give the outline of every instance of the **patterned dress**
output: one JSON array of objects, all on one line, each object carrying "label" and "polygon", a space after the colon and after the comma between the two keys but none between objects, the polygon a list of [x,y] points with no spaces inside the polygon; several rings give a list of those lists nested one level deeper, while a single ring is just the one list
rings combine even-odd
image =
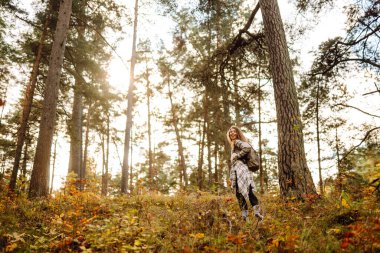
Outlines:
[{"label": "patterned dress", "polygon": [[[237,140],[231,154],[235,153],[237,159],[232,163],[232,167],[230,173],[230,178],[234,189],[242,194],[247,201],[249,198],[249,189],[251,185],[253,192],[255,189],[252,172],[248,170],[248,166],[243,162],[246,155],[250,150],[251,146],[246,142],[240,141],[242,140]],[[238,186],[236,188],[236,181]]]}]

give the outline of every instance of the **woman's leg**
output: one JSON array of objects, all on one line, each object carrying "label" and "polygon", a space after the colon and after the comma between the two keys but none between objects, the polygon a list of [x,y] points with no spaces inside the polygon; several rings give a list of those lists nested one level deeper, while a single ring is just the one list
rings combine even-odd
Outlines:
[{"label": "woman's leg", "polygon": [[249,189],[249,195],[248,193],[249,200],[252,206],[252,207],[258,205],[259,202],[257,198],[253,192],[252,187],[250,184]]},{"label": "woman's leg", "polygon": [[236,192],[236,196],[238,200],[240,208],[243,212],[243,210],[248,210],[248,206],[246,201],[242,194],[239,191],[237,187]]},{"label": "woman's leg", "polygon": [[[235,187],[236,192],[236,194],[235,192],[239,205],[239,206],[242,212],[242,216],[244,220],[246,220],[248,216],[248,205],[244,197],[239,191],[239,187],[237,181],[237,174],[236,176],[235,183],[236,189]],[[236,171],[235,172],[236,174]]]},{"label": "woman's leg", "polygon": [[253,186],[250,186],[249,191],[249,200],[253,208],[255,217],[256,217],[260,220],[262,220],[264,219],[264,215],[263,217],[260,206],[259,205],[258,206],[259,202],[257,198],[253,192],[252,187]]},{"label": "woman's leg", "polygon": [[247,219],[249,213],[248,212],[248,206],[246,201],[243,195],[239,192],[238,188],[236,188],[236,196],[238,200],[240,209],[241,209],[242,213],[242,217],[244,220],[248,220]]}]

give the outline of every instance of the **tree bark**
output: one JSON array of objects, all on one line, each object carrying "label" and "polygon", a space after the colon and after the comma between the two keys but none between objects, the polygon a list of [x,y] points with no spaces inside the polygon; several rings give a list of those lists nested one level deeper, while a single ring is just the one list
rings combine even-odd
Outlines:
[{"label": "tree bark", "polygon": [[29,198],[42,197],[49,195],[49,171],[50,155],[55,123],[57,103],[61,72],[68,28],[71,14],[72,4],[72,0],[61,0],[57,24],[50,59],[49,68],[47,76],[43,105],[39,134],[34,161],[29,191]]},{"label": "tree bark", "polygon": [[319,180],[320,193],[323,197],[324,193],[323,182],[322,174],[321,157],[320,138],[320,132],[319,125],[320,127],[319,110],[319,102],[320,88],[319,83],[318,81],[317,87],[316,106],[316,125],[317,143],[318,162]]},{"label": "tree bark", "polygon": [[219,174],[218,165],[218,145],[219,144],[215,143],[214,154],[214,183],[218,188],[219,186],[219,181],[218,172]]},{"label": "tree bark", "polygon": [[213,177],[212,174],[212,157],[211,146],[212,140],[210,131],[209,122],[207,122],[207,128],[206,132],[207,140],[207,152],[208,176],[208,180],[209,188],[212,184]]},{"label": "tree bark", "polygon": [[83,102],[81,88],[80,79],[78,76],[75,80],[74,95],[73,108],[72,112],[72,116],[70,124],[71,125],[70,130],[70,140],[71,138],[70,147],[70,152],[69,167],[68,171],[76,174],[80,179],[82,168],[81,170],[82,162],[82,125],[83,105],[82,107]]},{"label": "tree bark", "polygon": [[337,159],[337,167],[338,173],[337,177],[338,181],[338,188],[339,192],[341,191],[343,186],[342,185],[342,173],[340,159],[340,150],[339,146],[338,129],[338,125],[336,125],[335,128],[335,140]]},{"label": "tree bark", "polygon": [[130,71],[130,81],[127,98],[128,98],[127,117],[125,134],[124,145],[124,154],[122,171],[121,182],[121,193],[126,194],[128,191],[128,183],[129,151],[132,123],[132,115],[134,103],[133,96],[135,88],[134,81],[134,72],[136,61],[136,41],[137,33],[138,11],[138,0],[135,0],[134,23],[132,46],[131,64]]},{"label": "tree bark", "polygon": [[27,181],[26,177],[27,171],[27,163],[29,158],[28,153],[28,151],[30,143],[30,136],[28,139],[29,134],[29,130],[28,128],[25,137],[24,153],[23,158],[23,162],[21,167],[22,169],[21,178],[20,176],[21,186],[20,191],[26,193],[27,187],[26,185]]},{"label": "tree bark", "polygon": [[22,150],[25,140],[27,128],[28,123],[33,101],[34,93],[37,81],[38,71],[42,56],[43,45],[47,33],[47,29],[50,22],[50,5],[47,10],[46,17],[40,39],[35,60],[33,66],[30,78],[27,86],[25,92],[23,104],[23,110],[19,129],[18,129],[16,149],[15,154],[15,158],[12,172],[9,187],[10,191],[15,191],[16,182],[21,156]]},{"label": "tree bark", "polygon": [[[187,177],[186,166],[184,155],[183,147],[181,137],[180,131],[178,127],[178,123],[176,110],[175,110],[172,98],[172,93],[170,87],[170,82],[168,79],[168,93],[171,107],[172,119],[172,124],[174,128],[176,136],[176,138],[178,146],[178,150],[180,173],[182,175],[184,183],[184,188],[186,189],[188,185],[188,181]],[[182,184],[181,187],[183,187]]]},{"label": "tree bark", "polygon": [[[203,188],[203,159],[205,136],[205,121],[203,121],[203,126],[201,130],[201,126],[202,122],[199,122],[199,138],[200,136],[199,143],[198,162],[197,175],[197,184],[199,189],[202,190]],[[204,107],[204,110],[206,110],[206,107]],[[206,101],[202,102],[205,103],[205,102]]]},{"label": "tree bark", "polygon": [[258,123],[259,141],[259,158],[260,166],[259,170],[260,184],[260,193],[263,194],[264,192],[264,180],[263,165],[262,167],[263,161],[262,142],[262,138],[261,119],[261,94],[260,79],[259,77],[258,90],[258,116],[259,118]]},{"label": "tree bark", "polygon": [[234,58],[233,63],[233,84],[234,92],[233,90],[234,99],[235,117],[235,125],[240,125],[241,121],[241,115],[240,110],[241,112],[240,103],[240,98],[238,90],[237,69],[236,71],[236,61]]},{"label": "tree bark", "polygon": [[58,136],[57,136],[54,143],[53,159],[52,168],[52,174],[50,188],[50,194],[52,193],[53,189],[54,182],[55,170],[56,161],[57,149],[57,144]]},{"label": "tree bark", "polygon": [[[83,154],[83,163],[81,168],[80,177],[81,180],[84,180],[86,176],[87,164],[88,149],[89,143],[89,138],[90,124],[92,109],[92,104],[90,100],[89,102],[89,106],[87,112],[86,132],[85,137],[84,149]],[[83,184],[81,185],[82,189],[80,190],[83,190]]]},{"label": "tree bark", "polygon": [[[131,128],[130,141],[130,157],[131,155],[129,170],[129,181],[130,179],[129,186],[130,192],[132,192],[133,188],[133,157],[133,133]],[[139,173],[136,173],[136,181],[137,179],[137,174]],[[128,182],[128,179],[127,180]]]},{"label": "tree bark", "polygon": [[107,122],[106,139],[106,179],[105,183],[106,195],[108,194],[108,188],[110,175],[109,174],[109,164],[110,146],[110,116],[108,111],[107,113]]},{"label": "tree bark", "polygon": [[264,30],[269,52],[269,60],[272,73],[278,126],[278,158],[279,178],[280,188],[282,196],[293,198],[302,199],[304,194],[316,194],[316,190],[309,170],[307,166],[305,154],[301,119],[292,68],[286,41],[284,29],[277,0],[259,0],[264,24]]},{"label": "tree bark", "polygon": [[[77,72],[75,76],[74,97],[72,113],[72,116],[70,124],[70,138],[71,140],[70,145],[69,172],[73,172],[79,180],[77,184],[78,188],[83,189],[81,180],[83,175],[81,175],[82,170],[81,165],[82,167],[83,142],[82,138],[83,130],[83,94],[82,90],[83,84],[83,79],[82,75],[83,69],[83,57],[79,53],[77,59],[76,66]],[[76,21],[78,22],[77,29],[78,35],[77,40],[81,43],[85,43],[85,28],[86,30],[85,16],[86,0],[81,0],[79,6],[79,12],[80,18]]]},{"label": "tree bark", "polygon": [[148,67],[146,67],[146,74],[147,90],[147,94],[146,92],[147,97],[148,123],[148,153],[149,173],[149,185],[151,189],[152,189],[154,185],[153,180],[154,176],[153,167],[152,160],[153,162],[151,143],[151,119],[150,102],[150,98],[151,92],[150,87],[149,76]]},{"label": "tree bark", "polygon": [[101,194],[102,196],[106,196],[107,195],[106,180],[106,162],[105,139],[103,131],[101,134],[101,141],[102,159],[102,168],[101,185]]}]

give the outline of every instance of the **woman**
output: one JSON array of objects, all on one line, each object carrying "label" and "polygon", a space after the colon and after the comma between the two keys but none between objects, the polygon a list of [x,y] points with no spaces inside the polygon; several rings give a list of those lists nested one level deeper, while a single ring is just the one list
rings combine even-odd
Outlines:
[{"label": "woman", "polygon": [[232,166],[230,174],[230,182],[232,186],[235,190],[236,196],[238,200],[240,208],[242,211],[242,216],[244,220],[247,220],[248,214],[248,210],[247,199],[249,200],[253,208],[255,217],[257,217],[260,221],[264,219],[264,217],[261,213],[258,200],[252,191],[255,189],[252,177],[252,172],[248,170],[248,167],[245,163],[245,157],[249,152],[251,147],[243,133],[238,127],[232,126],[227,133],[227,138],[231,146],[231,162]]}]

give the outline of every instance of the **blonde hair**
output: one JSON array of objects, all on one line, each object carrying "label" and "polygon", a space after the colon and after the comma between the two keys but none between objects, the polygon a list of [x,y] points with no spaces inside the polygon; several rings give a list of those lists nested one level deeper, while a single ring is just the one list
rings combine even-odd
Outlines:
[{"label": "blonde hair", "polygon": [[230,130],[232,129],[236,130],[237,134],[237,139],[242,140],[240,141],[248,142],[247,138],[246,138],[241,130],[236,126],[231,126],[227,132],[227,139],[230,144],[230,145],[233,150],[234,145],[234,141],[232,141],[229,135]]}]

